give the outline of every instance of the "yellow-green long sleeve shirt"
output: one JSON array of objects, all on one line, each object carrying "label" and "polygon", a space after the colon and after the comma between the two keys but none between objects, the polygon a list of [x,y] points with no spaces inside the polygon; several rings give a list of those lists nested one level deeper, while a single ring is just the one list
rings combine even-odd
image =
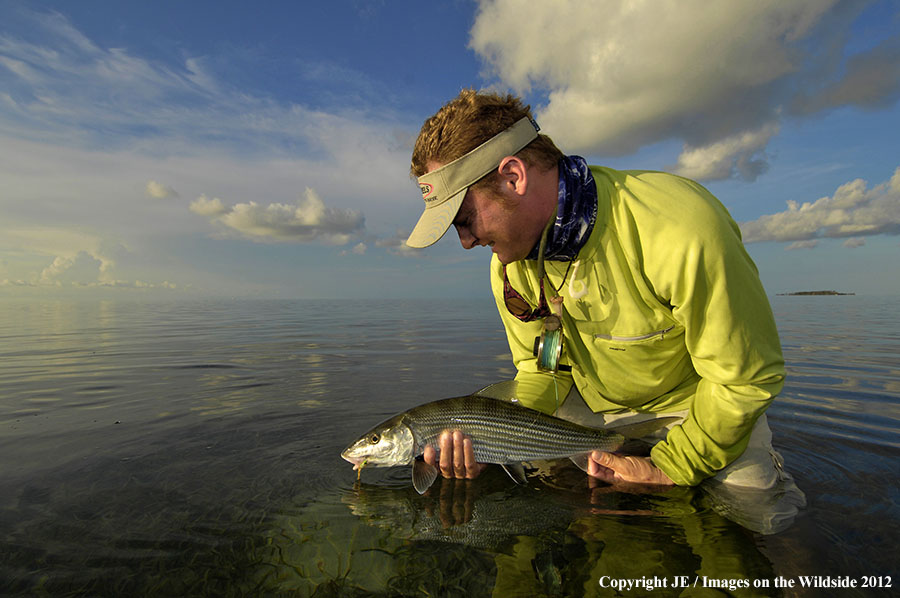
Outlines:
[{"label": "yellow-green long sleeve shirt", "polygon": [[[741,242],[739,229],[722,204],[699,183],[665,173],[590,167],[599,190],[596,224],[574,263],[545,261],[548,297],[557,287],[563,299],[564,348],[561,363],[573,366],[570,373],[541,373],[532,352],[542,322],[523,323],[508,313],[503,300],[503,269],[495,255],[491,267],[492,288],[518,372],[519,398],[524,404],[552,413],[574,383],[590,408],[596,412],[632,410],[652,412],[689,411],[687,419],[652,449],[651,460],[678,485],[694,485],[728,465],[744,451],[754,424],[783,386],[785,368],[774,318],[756,268]],[[537,261],[523,260],[507,265],[510,284],[534,306],[538,303]]]}]

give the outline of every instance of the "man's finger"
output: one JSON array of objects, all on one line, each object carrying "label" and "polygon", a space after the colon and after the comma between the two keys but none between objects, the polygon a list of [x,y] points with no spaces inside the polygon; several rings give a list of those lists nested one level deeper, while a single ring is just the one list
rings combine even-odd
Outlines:
[{"label": "man's finger", "polygon": [[461,431],[457,430],[453,432],[453,459],[454,473],[456,478],[466,478],[466,468],[464,442],[464,437]]},{"label": "man's finger", "polygon": [[448,478],[453,477],[453,437],[452,433],[448,431],[443,431],[439,439],[440,451],[440,467],[443,477]]},{"label": "man's finger", "polygon": [[612,484],[623,482],[642,485],[659,485],[668,486],[673,485],[672,480],[656,467],[649,458],[626,455],[622,456],[595,450],[591,455],[588,468],[589,474]]},{"label": "man's finger", "polygon": [[602,480],[608,483],[613,483],[615,480],[615,472],[612,468],[614,456],[609,453],[601,451],[593,451],[588,462],[588,472],[591,476]]},{"label": "man's finger", "polygon": [[435,465],[436,461],[436,452],[433,446],[429,444],[425,446],[423,454],[423,458],[425,462],[431,465]]}]

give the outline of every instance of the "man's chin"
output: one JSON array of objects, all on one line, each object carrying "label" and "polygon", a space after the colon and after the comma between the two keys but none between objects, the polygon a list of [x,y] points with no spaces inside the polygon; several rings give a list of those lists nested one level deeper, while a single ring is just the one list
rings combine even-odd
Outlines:
[{"label": "man's chin", "polygon": [[504,265],[508,265],[514,262],[519,261],[525,257],[514,256],[502,251],[498,251],[495,247],[492,247],[492,251],[496,256],[500,263]]}]

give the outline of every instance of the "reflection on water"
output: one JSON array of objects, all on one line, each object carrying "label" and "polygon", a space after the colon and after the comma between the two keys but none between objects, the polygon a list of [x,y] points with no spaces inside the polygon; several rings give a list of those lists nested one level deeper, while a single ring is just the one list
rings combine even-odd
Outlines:
[{"label": "reflection on water", "polygon": [[[701,575],[713,580],[771,580],[805,575],[898,577],[892,553],[898,536],[897,431],[900,416],[900,301],[861,297],[776,297],[773,301],[790,373],[784,392],[768,413],[776,444],[809,504],[789,529],[767,537],[750,532],[707,487],[637,495],[589,484],[581,472],[570,465],[531,474],[527,486],[515,486],[499,468],[472,482],[439,482],[423,497],[412,490],[407,469],[365,470],[360,484],[338,452],[362,430],[392,414],[428,400],[463,394],[513,375],[502,330],[490,303],[202,301],[166,304],[128,302],[5,304],[0,316],[0,554],[0,587],[4,595],[178,596],[301,595],[445,595],[494,596],[617,595],[600,580]],[[793,595],[799,592],[773,588],[727,588],[729,595]],[[706,595],[712,589],[664,587],[652,595]],[[865,590],[819,590],[808,595],[863,596]]]},{"label": "reflection on water", "polygon": [[[402,487],[389,481],[373,486],[364,484],[344,494],[342,500],[360,521],[349,521],[349,530],[327,526],[302,528],[302,521],[334,519],[329,505],[317,502],[298,512],[278,518],[272,543],[266,547],[279,557],[264,560],[278,563],[277,587],[308,593],[320,584],[339,583],[344,587],[403,594],[445,595],[449,593],[504,596],[591,595],[600,590],[599,579],[605,575],[639,578],[645,576],[670,577],[696,571],[708,576],[723,579],[772,577],[772,567],[753,542],[752,536],[724,518],[697,506],[695,489],[676,489],[662,494],[638,495],[589,489],[581,471],[573,468],[554,476],[554,486],[536,482],[524,487],[512,485],[501,470],[478,482],[442,480],[422,498],[406,483]],[[303,568],[298,576],[296,564],[331,563],[316,573]],[[342,556],[354,558],[352,565],[334,575]]]}]

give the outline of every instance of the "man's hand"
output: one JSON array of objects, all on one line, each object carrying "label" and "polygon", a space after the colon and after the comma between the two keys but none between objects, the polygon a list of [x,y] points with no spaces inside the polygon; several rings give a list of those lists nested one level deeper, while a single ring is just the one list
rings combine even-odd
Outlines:
[{"label": "man's hand", "polygon": [[479,475],[487,466],[476,462],[473,448],[472,441],[459,430],[445,430],[439,438],[440,457],[438,463],[435,449],[430,445],[425,447],[423,457],[427,463],[439,466],[444,478],[473,479]]},{"label": "man's hand", "polygon": [[673,486],[674,482],[664,473],[653,464],[649,457],[625,456],[599,451],[593,451],[588,461],[588,472],[591,476],[602,480],[610,484],[619,484],[623,483],[649,485]]}]

